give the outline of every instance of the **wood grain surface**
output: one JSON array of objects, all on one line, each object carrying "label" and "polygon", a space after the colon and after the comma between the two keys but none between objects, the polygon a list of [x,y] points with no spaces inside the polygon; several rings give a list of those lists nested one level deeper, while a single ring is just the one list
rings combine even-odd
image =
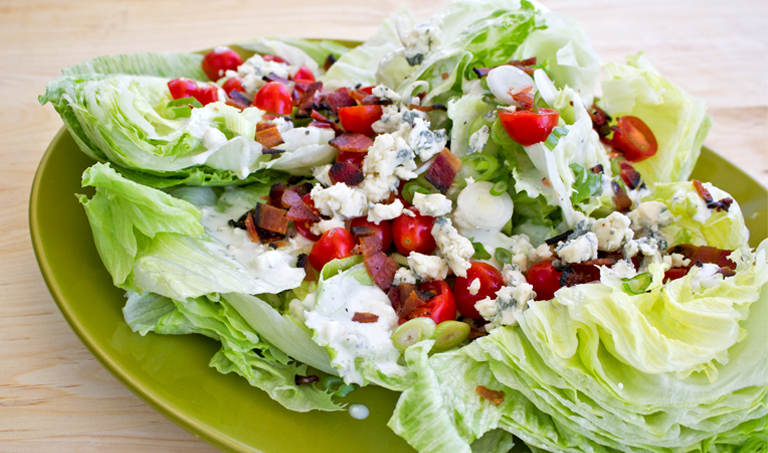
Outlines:
[{"label": "wood grain surface", "polygon": [[[134,396],[96,362],[67,325],[47,291],[33,254],[28,229],[28,207],[31,182],[40,158],[62,123],[50,105],[40,106],[37,101],[47,81],[57,76],[61,68],[99,55],[148,51],[191,51],[258,36],[282,35],[354,39],[366,39],[385,17],[400,7],[409,7],[422,20],[447,2],[441,1],[408,2],[391,0],[372,2],[344,0],[328,1],[165,1],[3,0],[0,5],[0,192],[2,211],[0,222],[0,452],[126,452],[130,451],[209,452],[216,450],[171,423]],[[763,184],[768,186],[768,4],[765,0],[717,1],[578,0],[545,2],[551,8],[578,17],[604,61],[622,61],[624,56],[642,49],[662,74],[706,101],[715,124],[706,143]]]}]

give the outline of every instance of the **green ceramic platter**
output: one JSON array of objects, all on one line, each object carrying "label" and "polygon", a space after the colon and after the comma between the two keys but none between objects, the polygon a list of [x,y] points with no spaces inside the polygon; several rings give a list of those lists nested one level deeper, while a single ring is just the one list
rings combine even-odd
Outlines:
[{"label": "green ceramic platter", "polygon": [[[219,347],[217,342],[198,335],[168,336],[134,334],[124,322],[121,311],[124,304],[123,292],[112,285],[110,276],[103,267],[94,245],[86,217],[76,198],[75,193],[90,193],[80,187],[81,173],[94,162],[81,152],[67,131],[63,128],[49,145],[36,174],[30,200],[30,227],[34,248],[41,270],[52,296],[74,331],[102,365],[145,402],[188,431],[223,451],[240,452],[278,452],[311,451],[316,453],[345,451],[364,452],[404,452],[413,450],[386,426],[399,394],[381,388],[370,387],[353,392],[345,402],[366,404],[372,413],[363,421],[353,419],[345,412],[326,413],[322,412],[300,413],[288,411],[235,374],[222,375],[207,364]],[[755,246],[768,235],[768,190],[711,150],[704,149],[693,176],[711,182],[731,193],[740,204],[752,234],[751,245]]]}]

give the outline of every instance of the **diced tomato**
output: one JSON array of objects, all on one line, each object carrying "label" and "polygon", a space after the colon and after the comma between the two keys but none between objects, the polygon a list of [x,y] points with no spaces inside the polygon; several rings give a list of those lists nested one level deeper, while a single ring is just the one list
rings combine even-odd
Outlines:
[{"label": "diced tomato", "polygon": [[382,107],[379,105],[358,105],[360,106],[344,107],[338,109],[338,114],[345,131],[350,132],[356,132],[371,136],[376,135],[372,128],[372,124],[380,119],[382,115]]},{"label": "diced tomato", "polygon": [[436,249],[436,244],[432,234],[432,230],[434,218],[417,214],[414,218],[404,214],[394,219],[392,226],[392,232],[395,245],[399,252],[407,256],[412,251],[424,254],[430,254]]},{"label": "diced tomato", "polygon": [[206,105],[210,103],[215,102],[219,100],[218,95],[218,87],[210,85],[206,85],[198,88],[197,93],[193,93],[193,97],[197,99],[201,104]]},{"label": "diced tomato", "polygon": [[177,78],[168,82],[168,86],[173,99],[179,99],[191,97],[198,93],[199,89],[197,83],[191,79],[183,78]]},{"label": "diced tomato", "polygon": [[443,281],[432,281],[419,284],[419,290],[426,291],[436,294],[429,301],[420,307],[414,310],[401,320],[401,322],[418,317],[429,317],[437,324],[444,321],[456,319],[456,304],[455,299],[447,283]]},{"label": "diced tomato", "polygon": [[213,50],[204,56],[202,63],[202,69],[211,81],[216,81],[225,75],[227,70],[236,70],[243,62],[241,57],[234,51],[226,47],[218,47]]},{"label": "diced tomato", "polygon": [[308,257],[310,264],[318,271],[322,270],[323,266],[334,259],[340,259],[352,256],[352,251],[356,244],[355,239],[351,233],[344,228],[334,228],[323,233],[319,240],[314,244]]},{"label": "diced tomato", "polygon": [[226,80],[222,86],[222,89],[228,94],[233,91],[245,93],[245,90],[242,85],[242,79],[238,77],[233,77]]},{"label": "diced tomato", "polygon": [[263,60],[268,61],[280,63],[286,63],[288,62],[284,59],[278,56],[272,55],[263,55],[262,58]]},{"label": "diced tomato", "polygon": [[[475,303],[487,297],[496,298],[496,293],[503,285],[503,280],[501,274],[496,268],[489,264],[481,262],[473,262],[468,270],[466,277],[457,277],[454,286],[454,295],[459,312],[466,317],[479,320],[481,316],[475,308]],[[481,284],[476,294],[470,293],[470,287],[477,278]]]},{"label": "diced tomato", "polygon": [[297,72],[293,76],[293,80],[302,82],[307,83],[315,82],[316,80],[314,75],[310,69],[306,65],[302,65]]},{"label": "diced tomato", "polygon": [[287,115],[292,113],[293,105],[291,98],[291,94],[286,86],[278,82],[269,82],[258,91],[253,101],[253,105],[260,109],[270,113],[281,115]]},{"label": "diced tomato", "polygon": [[553,298],[556,291],[561,288],[560,283],[561,273],[554,268],[552,260],[545,260],[534,264],[528,270],[526,274],[526,279],[528,283],[532,285],[536,295],[536,300],[549,300]]},{"label": "diced tomato", "polygon": [[381,221],[378,225],[369,221],[364,217],[353,219],[350,225],[350,229],[357,227],[366,227],[372,229],[380,239],[382,246],[382,250],[386,252],[392,244],[392,225],[387,221]]},{"label": "diced tomato", "polygon": [[625,158],[632,162],[639,162],[649,158],[656,154],[658,146],[655,136],[648,126],[639,118],[632,116],[623,116],[618,119],[617,125],[611,128],[614,132],[613,136],[610,143],[613,147],[623,152]]},{"label": "diced tomato", "polygon": [[297,231],[300,235],[312,241],[318,241],[321,237],[311,232],[311,226],[313,222],[303,222],[295,221],[294,224]]},{"label": "diced tomato", "polygon": [[369,95],[373,94],[372,93],[372,90],[376,87],[374,86],[366,86],[368,87],[364,87],[360,88],[360,90],[365,92]]},{"label": "diced tomato", "polygon": [[559,112],[555,110],[540,108],[537,113],[531,110],[517,110],[512,112],[502,109],[498,111],[498,116],[505,130],[512,139],[524,146],[528,146],[545,141],[559,121]]}]

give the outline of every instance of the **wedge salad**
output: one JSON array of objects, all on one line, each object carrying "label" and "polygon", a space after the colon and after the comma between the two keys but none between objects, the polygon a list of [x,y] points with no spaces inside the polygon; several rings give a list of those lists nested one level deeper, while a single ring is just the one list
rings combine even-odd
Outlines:
[{"label": "wedge salad", "polygon": [[403,11],[386,20],[374,36],[355,47],[332,41],[265,37],[199,54],[156,53],[102,57],[67,68],[47,86],[40,103],[52,103],[81,150],[98,161],[83,174],[82,184],[96,193],[80,196],[99,253],[116,286],[126,291],[125,321],[138,334],[202,334],[222,342],[210,365],[223,373],[237,373],[291,411],[345,410],[342,398],[360,386],[376,385],[402,392],[388,426],[420,452],[505,452],[521,441],[534,451],[595,452],[768,452],[768,242],[752,250],[738,200],[707,182],[688,180],[710,126],[704,104],[661,76],[640,53],[629,57],[625,64],[602,62],[575,20],[528,1],[455,1],[422,23]]}]

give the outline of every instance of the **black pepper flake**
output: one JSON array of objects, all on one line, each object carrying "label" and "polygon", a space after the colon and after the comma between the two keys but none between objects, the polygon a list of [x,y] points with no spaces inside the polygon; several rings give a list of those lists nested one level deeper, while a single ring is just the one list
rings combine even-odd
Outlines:
[{"label": "black pepper flake", "polygon": [[311,375],[307,376],[296,375],[295,378],[295,384],[298,385],[310,384],[315,382],[319,382],[319,377],[315,375]]}]

